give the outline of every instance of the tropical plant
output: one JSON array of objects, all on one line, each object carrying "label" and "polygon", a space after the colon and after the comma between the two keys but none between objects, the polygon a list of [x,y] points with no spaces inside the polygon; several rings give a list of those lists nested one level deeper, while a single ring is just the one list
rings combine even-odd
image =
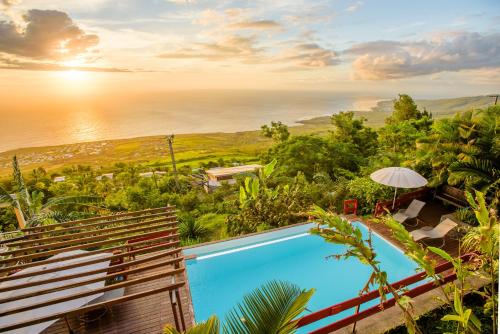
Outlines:
[{"label": "tropical plant", "polygon": [[[220,324],[218,318],[215,316],[211,316],[208,320],[204,322],[200,322],[191,328],[183,332],[185,334],[220,334]],[[170,325],[166,325],[163,332],[165,334],[181,334],[181,332],[177,331],[174,326]]]},{"label": "tropical plant", "polygon": [[[317,228],[312,229],[311,232],[319,235],[324,238],[327,242],[344,245],[348,248],[341,254],[334,254],[329,257],[339,259],[346,259],[352,257],[356,258],[363,264],[371,267],[372,273],[368,279],[365,289],[373,285],[378,289],[380,295],[381,301],[386,301],[386,290],[392,295],[403,314],[406,324],[409,333],[421,333],[412,314],[410,300],[408,297],[400,295],[387,280],[387,273],[381,269],[380,263],[377,259],[376,254],[372,246],[371,232],[365,240],[360,228],[352,224],[343,218],[336,214],[328,212],[317,206],[310,213],[318,224]],[[327,224],[328,228],[318,227]]]},{"label": "tropical plant", "polygon": [[[100,206],[102,200],[99,196],[87,195],[79,195],[55,197],[50,198],[44,204],[43,200],[45,195],[39,191],[34,191],[30,193],[26,185],[16,156],[13,156],[13,181],[16,198],[19,204],[20,211],[26,221],[27,226],[36,226],[48,221],[53,221],[54,212],[58,210],[62,207],[84,207],[96,209],[103,209]],[[6,191],[3,190],[0,196],[5,197]],[[12,202],[13,205],[17,205],[17,203]]]},{"label": "tropical plant", "polygon": [[180,222],[178,230],[180,235],[182,239],[201,241],[205,239],[210,233],[209,229],[198,221],[192,215],[188,214],[184,214],[179,217]]},{"label": "tropical plant", "polygon": [[301,210],[306,206],[307,202],[302,192],[300,183],[296,182],[289,184],[273,186],[270,183],[270,178],[278,161],[274,160],[259,171],[258,176],[254,177],[246,177],[244,181],[244,185],[240,186],[238,209],[237,213],[228,217],[227,222],[228,232],[232,235],[236,235],[254,232],[272,227],[285,226],[297,221],[301,216]]},{"label": "tropical plant", "polygon": [[[411,258],[426,272],[427,276],[433,279],[443,290],[443,294],[451,308],[452,313],[445,315],[441,320],[456,323],[457,333],[481,333],[482,325],[478,317],[471,308],[465,307],[463,300],[470,287],[468,282],[482,276],[490,284],[482,290],[475,289],[473,292],[482,296],[486,301],[483,311],[491,316],[493,328],[491,332],[496,333],[497,310],[498,300],[496,285],[498,275],[499,229],[498,218],[494,209],[495,203],[492,208],[488,208],[483,192],[476,191],[475,199],[469,192],[466,192],[467,199],[475,215],[478,225],[471,228],[463,238],[458,252],[465,251],[476,257],[474,261],[470,261],[466,264],[459,258],[452,257],[444,250],[434,247],[424,248],[415,242],[402,224],[388,216],[380,220],[392,231],[393,237],[404,245],[405,254]],[[440,277],[434,273],[435,262],[429,255],[430,251],[452,264],[459,283],[444,287],[440,284]],[[451,290],[453,298],[449,298],[447,292]]]},{"label": "tropical plant", "polygon": [[[243,301],[233,308],[226,317],[221,331],[217,318],[214,315],[205,322],[196,325],[192,328],[183,333],[188,334],[216,334],[220,333],[231,334],[292,334],[296,332],[297,326],[297,318],[306,308],[308,302],[314,293],[314,289],[304,290],[293,284],[280,281],[271,281],[267,283],[244,296]],[[181,334],[171,326],[167,326],[164,331],[165,334]]]},{"label": "tropical plant", "polygon": [[432,176],[430,184],[435,186],[445,183],[458,186],[462,186],[468,189],[474,188],[493,195],[499,188],[500,164],[500,140],[498,135],[500,120],[500,106],[492,106],[483,110],[465,112],[450,119],[443,119],[434,123],[430,135],[424,138],[419,139],[417,145],[417,161],[430,164],[432,168]]},{"label": "tropical plant", "polygon": [[476,271],[490,282],[489,288],[482,295],[487,301],[485,308],[486,313],[490,313],[493,321],[493,331],[495,332],[497,321],[498,291],[496,283],[499,275],[499,239],[500,227],[496,210],[497,203],[493,203],[492,207],[488,208],[483,192],[476,191],[475,198],[469,193],[466,193],[468,202],[473,210],[479,226],[471,228],[463,238],[463,247],[466,252],[475,252],[479,258],[480,268]]}]

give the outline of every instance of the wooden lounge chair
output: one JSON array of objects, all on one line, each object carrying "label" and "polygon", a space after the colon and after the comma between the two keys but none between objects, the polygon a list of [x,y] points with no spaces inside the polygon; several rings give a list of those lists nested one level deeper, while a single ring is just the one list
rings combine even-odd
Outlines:
[{"label": "wooden lounge chair", "polygon": [[424,228],[420,229],[410,232],[410,234],[415,241],[419,241],[425,239],[437,239],[442,238],[443,242],[439,247],[443,247],[445,244],[445,237],[451,230],[455,228],[458,224],[452,220],[447,218],[433,228],[429,229]]},{"label": "wooden lounge chair", "polygon": [[406,209],[402,209],[397,212],[393,217],[394,219],[403,224],[405,224],[409,226],[415,226],[419,223],[411,224],[409,222],[409,221],[414,220],[418,215],[422,209],[425,205],[425,202],[424,202],[414,199]]}]

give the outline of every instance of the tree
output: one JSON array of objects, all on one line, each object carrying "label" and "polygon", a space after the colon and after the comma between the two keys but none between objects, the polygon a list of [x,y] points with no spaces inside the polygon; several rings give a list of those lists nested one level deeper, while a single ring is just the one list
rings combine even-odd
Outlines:
[{"label": "tree", "polygon": [[30,193],[24,181],[16,156],[13,156],[13,180],[16,197],[20,204],[21,214],[23,214],[28,226],[40,225],[44,223],[54,221],[51,217],[58,216],[62,217],[65,215],[58,214],[60,215],[54,214],[62,207],[88,207],[97,208],[101,204],[102,200],[99,196],[85,195],[81,195],[54,197],[50,198],[44,204],[44,193],[38,191],[34,191]]},{"label": "tree", "polygon": [[335,141],[342,143],[353,143],[362,156],[367,156],[375,154],[377,149],[377,133],[372,128],[364,126],[365,118],[354,119],[354,112],[340,112],[342,113],[332,115],[331,120],[332,123],[335,127],[332,136]]},{"label": "tree", "polygon": [[426,115],[429,116],[431,115],[426,111],[422,112],[418,110],[417,106],[414,101],[409,95],[405,94],[399,94],[398,100],[394,100],[393,111],[392,116],[387,119],[386,123],[390,124],[391,123],[396,123],[412,119],[419,119]]},{"label": "tree", "polygon": [[[260,333],[271,334],[292,334],[296,332],[297,326],[297,322],[296,318],[305,310],[308,302],[314,293],[314,289],[304,290],[293,284],[280,281],[271,281],[258,288],[245,296],[243,302],[239,304],[226,316],[224,324],[221,331],[218,319],[214,316],[210,317],[207,321],[196,325],[192,328],[183,333],[186,334],[217,334],[221,333],[230,334],[256,334]],[[164,328],[164,334],[180,334],[176,329],[169,325]]]},{"label": "tree", "polygon": [[418,140],[417,144],[418,148],[416,154],[417,162],[429,164],[432,168],[431,186],[446,183],[468,189],[475,188],[492,195],[499,189],[500,161],[500,140],[498,135],[500,120],[500,106],[492,106],[483,110],[465,112],[457,115],[450,119],[443,119],[435,122],[429,135]]},{"label": "tree", "polygon": [[269,162],[275,159],[280,162],[277,174],[282,174],[291,177],[295,177],[300,171],[310,182],[315,174],[323,172],[328,174],[334,178],[338,177],[339,172],[343,170],[352,171],[357,171],[365,159],[359,152],[356,146],[352,142],[330,141],[323,137],[308,135],[310,136],[295,136],[285,142],[279,143],[273,147],[262,157],[264,162]]},{"label": "tree", "polygon": [[280,121],[276,122],[272,121],[271,126],[265,125],[261,126],[261,131],[264,136],[272,139],[278,142],[283,142],[287,140],[290,136],[290,134],[287,126]]}]

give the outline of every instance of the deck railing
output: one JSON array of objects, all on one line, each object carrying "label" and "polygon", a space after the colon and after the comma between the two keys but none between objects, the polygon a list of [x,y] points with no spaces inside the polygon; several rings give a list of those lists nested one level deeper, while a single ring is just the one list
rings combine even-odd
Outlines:
[{"label": "deck railing", "polygon": [[[387,299],[383,302],[359,312],[359,306],[380,297],[379,290],[373,290],[369,292],[356,297],[301,317],[298,321],[298,328],[303,327],[310,324],[352,308],[357,308],[354,314],[341,319],[323,327],[313,330],[308,334],[327,334],[355,323],[363,319],[394,306],[396,302],[394,298]],[[425,280],[427,276],[425,272],[421,272],[403,279],[392,284],[392,287],[396,290],[404,288],[421,281]],[[413,298],[431,290],[438,286],[434,280],[409,289],[401,295]],[[452,262],[445,262],[435,266],[435,274],[441,274],[453,268]],[[456,273],[447,273],[442,276],[440,280],[440,284],[446,284],[456,279]],[[466,254],[460,257],[462,261],[467,262],[472,258],[473,254]]]}]

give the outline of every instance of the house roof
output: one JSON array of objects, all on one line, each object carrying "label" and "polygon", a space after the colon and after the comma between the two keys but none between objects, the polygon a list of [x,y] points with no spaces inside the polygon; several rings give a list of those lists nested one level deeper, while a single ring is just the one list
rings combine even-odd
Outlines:
[{"label": "house roof", "polygon": [[258,164],[253,164],[249,165],[245,165],[232,167],[219,167],[206,170],[206,174],[216,176],[214,177],[229,176],[244,173],[250,172],[254,172],[256,170],[262,168],[262,166]]}]

